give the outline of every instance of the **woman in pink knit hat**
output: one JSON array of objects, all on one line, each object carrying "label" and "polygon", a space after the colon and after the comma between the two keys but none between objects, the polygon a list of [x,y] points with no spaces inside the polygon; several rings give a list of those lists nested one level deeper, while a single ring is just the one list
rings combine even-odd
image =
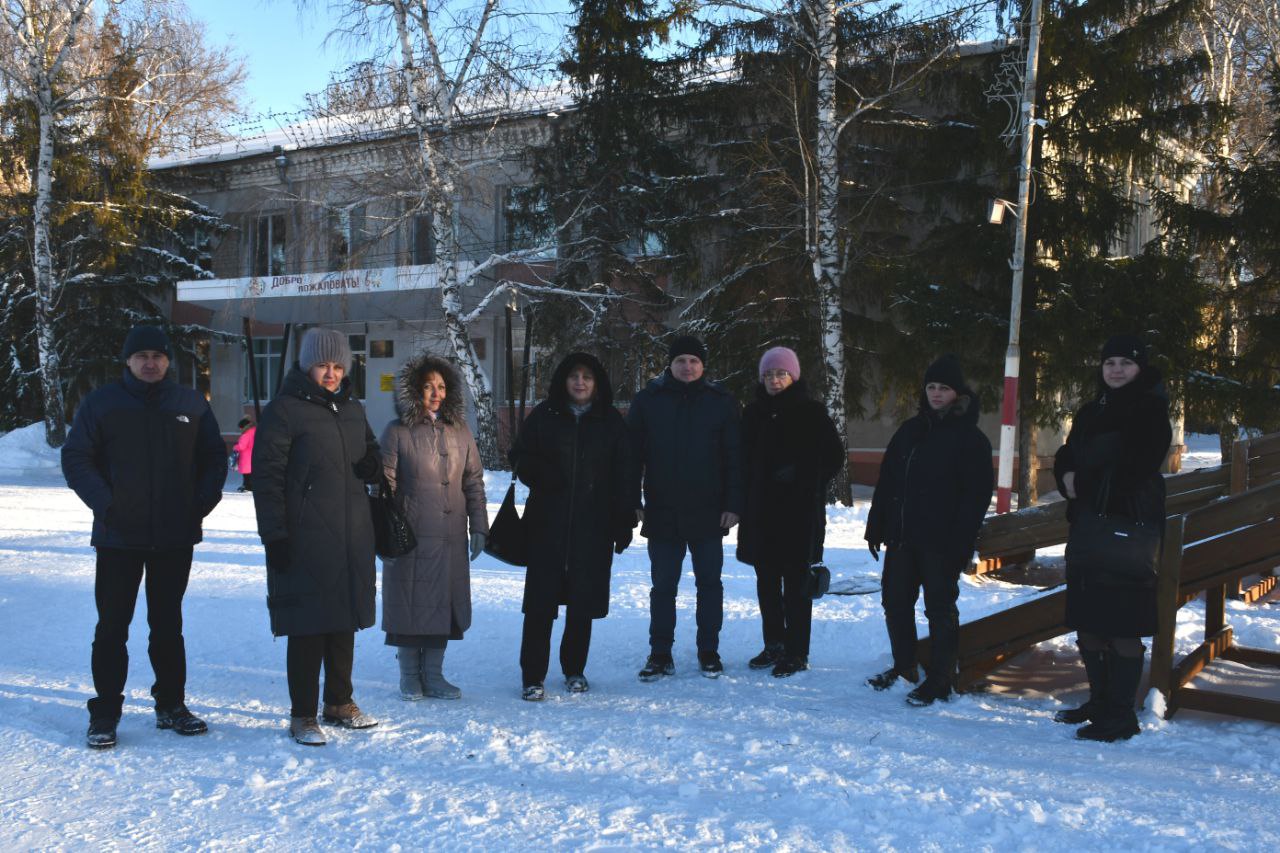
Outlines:
[{"label": "woman in pink knit hat", "polygon": [[775,347],[765,352],[760,362],[756,399],[745,408],[742,421],[746,501],[739,531],[737,558],[755,568],[765,648],[748,663],[752,669],[771,668],[774,677],[787,677],[808,668],[812,601],[808,587],[809,565],[821,559],[825,528],[825,491],[828,483],[846,461],[845,451],[834,424],[822,404],[809,397],[796,353],[785,347]]}]

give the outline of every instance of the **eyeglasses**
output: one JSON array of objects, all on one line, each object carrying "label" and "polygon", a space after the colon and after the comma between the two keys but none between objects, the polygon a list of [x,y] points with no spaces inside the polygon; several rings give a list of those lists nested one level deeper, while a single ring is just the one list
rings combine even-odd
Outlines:
[{"label": "eyeglasses", "polygon": [[790,377],[789,371],[783,370],[770,370],[763,373],[762,375],[764,380],[776,380],[780,381]]}]

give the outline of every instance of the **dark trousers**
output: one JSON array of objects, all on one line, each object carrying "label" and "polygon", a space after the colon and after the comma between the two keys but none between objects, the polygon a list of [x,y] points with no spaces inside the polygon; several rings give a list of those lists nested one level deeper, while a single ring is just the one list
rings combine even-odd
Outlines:
[{"label": "dark trousers", "polygon": [[723,619],[723,588],[721,577],[723,558],[723,540],[719,535],[692,541],[657,539],[648,539],[648,552],[651,563],[650,628],[651,651],[669,655],[673,646],[676,621],[676,596],[686,549],[691,555],[696,586],[697,649],[701,652],[718,652],[719,634]]},{"label": "dark trousers", "polygon": [[902,545],[892,545],[886,550],[882,581],[882,600],[895,669],[910,669],[915,666],[917,637],[914,609],[922,587],[924,591],[925,613],[929,626],[931,645],[929,676],[937,680],[951,681],[955,668],[958,639],[959,616],[956,604],[959,592],[958,582],[963,566],[959,561],[948,561],[942,554],[923,546],[909,543]]},{"label": "dark trousers", "polygon": [[319,697],[319,680],[322,663],[324,671],[324,701],[325,705],[340,706],[352,701],[353,686],[351,681],[354,653],[354,632],[337,632],[326,634],[287,637],[287,671],[292,717],[316,717]]},{"label": "dark trousers", "polygon": [[[527,685],[544,682],[548,670],[552,630],[556,615],[552,614],[524,614],[520,659],[523,684]],[[573,607],[566,607],[564,627],[559,652],[560,665],[565,676],[580,675],[584,673],[588,656],[592,627],[592,619],[581,615]]]},{"label": "dark trousers", "polygon": [[185,647],[182,631],[182,602],[190,575],[192,548],[155,551],[97,548],[95,598],[98,618],[92,647],[91,666],[96,696],[88,701],[90,718],[117,718],[121,717],[128,666],[127,640],[139,589],[144,577],[149,631],[148,652],[155,678],[151,692],[157,707],[168,708],[184,702],[186,673]]},{"label": "dark trousers", "polygon": [[766,646],[783,646],[787,655],[791,657],[807,658],[809,654],[812,613],[812,600],[809,595],[808,582],[808,566],[804,565],[785,567],[763,564],[755,566],[758,599],[762,620],[763,638]]}]

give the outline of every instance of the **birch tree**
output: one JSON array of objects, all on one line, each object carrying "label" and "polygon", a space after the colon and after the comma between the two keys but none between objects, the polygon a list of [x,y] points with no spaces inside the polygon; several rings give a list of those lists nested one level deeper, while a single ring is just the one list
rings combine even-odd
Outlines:
[{"label": "birch tree", "polygon": [[[35,308],[34,323],[46,439],[54,447],[65,440],[66,424],[62,361],[56,321],[69,270],[60,266],[53,236],[54,191],[60,136],[69,138],[86,130],[69,126],[75,116],[82,117],[91,105],[108,100],[131,101],[142,107],[137,114],[149,123],[150,135],[144,143],[152,149],[161,147],[168,129],[185,120],[194,137],[206,138],[213,130],[206,122],[220,114],[210,94],[219,86],[234,88],[241,72],[225,51],[215,60],[194,34],[181,6],[164,2],[111,3],[107,15],[119,37],[110,51],[99,49],[104,25],[92,0],[4,0],[0,37],[0,80],[9,99],[28,106],[37,128],[31,171],[18,180],[30,193],[30,259]],[[105,86],[120,69],[128,66],[134,84],[125,91]]]},{"label": "birch tree", "polygon": [[463,299],[463,288],[482,279],[510,257],[496,253],[480,264],[467,265],[459,198],[473,164],[459,148],[461,137],[476,133],[477,112],[496,118],[513,110],[514,101],[523,95],[528,68],[516,10],[507,10],[506,0],[344,0],[336,5],[346,8],[344,23],[335,34],[370,42],[399,78],[395,85],[381,87],[404,96],[406,129],[412,141],[408,173],[400,176],[402,197],[411,196],[406,214],[429,213],[434,227],[436,263],[439,269],[440,314],[450,353],[457,363],[475,408],[478,446],[486,466],[500,466],[493,384],[483,370],[467,327],[492,301],[511,289],[506,282],[484,294],[469,311]]},{"label": "birch tree", "polygon": [[[845,316],[850,295],[857,294],[861,283],[849,280],[850,260],[856,250],[842,212],[842,181],[845,177],[841,151],[863,119],[917,89],[936,64],[955,51],[956,41],[976,20],[974,8],[932,16],[923,14],[913,19],[899,15],[900,4],[878,0],[709,0],[703,8],[751,20],[771,22],[772,29],[764,31],[767,39],[790,45],[807,54],[811,62],[814,97],[796,100],[795,130],[807,155],[802,189],[805,251],[815,292],[825,382],[824,402],[843,439],[847,442],[849,360]],[[851,71],[873,65],[881,70],[873,78],[860,78]],[[835,485],[841,499],[848,500],[848,480],[845,476]],[[758,39],[759,27],[748,27],[749,38]]]}]

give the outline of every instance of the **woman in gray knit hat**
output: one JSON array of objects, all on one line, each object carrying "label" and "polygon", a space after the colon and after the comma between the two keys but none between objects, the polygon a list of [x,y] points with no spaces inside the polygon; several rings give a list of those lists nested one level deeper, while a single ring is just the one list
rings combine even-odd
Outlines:
[{"label": "woman in gray knit hat", "polygon": [[325,672],[323,721],[349,729],[365,729],[378,723],[354,704],[351,685],[355,631],[373,625],[376,610],[374,536],[365,483],[377,479],[380,465],[378,447],[360,402],[353,396],[347,376],[352,356],[345,334],[331,329],[311,328],[301,340],[298,359],[284,379],[279,395],[263,410],[253,449],[254,495],[259,534],[266,551],[269,613],[273,635],[287,637],[287,669],[291,705],[290,735],[301,744],[318,746],[326,743],[316,715],[321,667]]}]

